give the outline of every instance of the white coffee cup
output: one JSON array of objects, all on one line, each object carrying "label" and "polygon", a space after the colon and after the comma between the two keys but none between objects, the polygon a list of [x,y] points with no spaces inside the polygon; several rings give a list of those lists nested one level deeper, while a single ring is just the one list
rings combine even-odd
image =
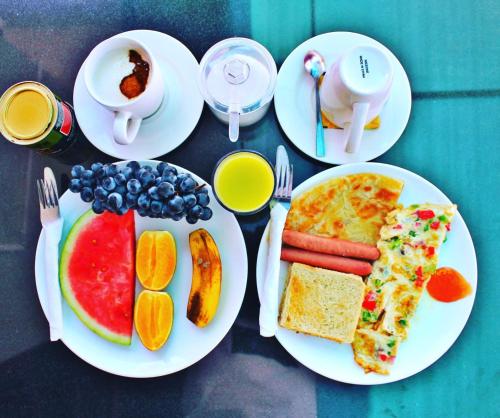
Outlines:
[{"label": "white coffee cup", "polygon": [[[142,120],[155,113],[160,106],[166,95],[161,70],[153,56],[145,45],[131,38],[120,36],[107,39],[93,49],[85,62],[84,73],[84,78],[87,89],[93,98],[102,105],[116,113],[113,125],[113,137],[118,144],[127,145],[134,141],[139,130]],[[143,60],[149,63],[149,74],[144,91],[135,97],[129,99],[120,91],[120,84],[123,78],[131,74],[135,64],[129,61],[129,50],[136,50]]]},{"label": "white coffee cup", "polygon": [[321,106],[326,115],[337,125],[344,129],[346,141],[346,152],[355,153],[359,148],[365,125],[379,114],[390,95],[393,78],[393,69],[390,59],[381,49],[371,46],[358,46],[344,53],[330,68],[326,73],[320,89]]}]

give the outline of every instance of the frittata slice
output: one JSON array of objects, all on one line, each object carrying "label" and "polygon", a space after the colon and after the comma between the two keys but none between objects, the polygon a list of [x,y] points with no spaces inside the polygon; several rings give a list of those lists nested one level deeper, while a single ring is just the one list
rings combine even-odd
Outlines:
[{"label": "frittata slice", "polygon": [[[366,281],[366,288],[358,330],[371,330],[389,336],[396,336],[402,340],[406,339],[411,319],[416,310],[424,288],[437,266],[439,250],[449,230],[452,219],[456,212],[456,205],[421,204],[423,205],[412,205],[407,208],[393,210],[387,217],[387,224],[381,228],[380,237],[377,246],[381,254],[380,258],[373,264],[373,271]],[[379,361],[374,357],[373,362]],[[356,349],[353,343],[356,357]]]}]

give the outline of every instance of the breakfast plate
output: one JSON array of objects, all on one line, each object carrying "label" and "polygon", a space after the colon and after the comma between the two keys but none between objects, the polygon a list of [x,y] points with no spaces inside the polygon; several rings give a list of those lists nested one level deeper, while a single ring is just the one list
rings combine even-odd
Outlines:
[{"label": "breakfast plate", "polygon": [[194,80],[198,77],[199,66],[196,59],[185,45],[169,35],[159,32],[147,30],[135,30],[116,35],[117,37],[125,36],[144,43],[154,55],[162,71],[166,90],[166,95],[158,111],[150,117],[143,120],[136,139],[130,145],[121,145],[116,143],[113,138],[113,128],[114,112],[104,107],[94,100],[88,91],[84,79],[84,63],[77,74],[73,95],[73,100],[75,112],[80,128],[91,143],[101,151],[116,158],[142,160],[151,159],[169,153],[185,141],[197,125],[203,109],[203,99]]},{"label": "breakfast plate", "polygon": [[[293,144],[310,157],[331,164],[340,164],[369,161],[383,154],[397,142],[407,125],[411,108],[411,93],[409,80],[402,66],[393,53],[380,43],[364,35],[347,32],[332,32],[319,35],[306,41],[294,49],[283,63],[278,74],[274,102],[278,120],[283,130]],[[304,71],[303,59],[307,52],[312,49],[323,55],[327,69],[347,50],[360,45],[375,46],[383,50],[392,62],[394,69],[394,78],[391,94],[380,115],[381,123],[378,129],[364,131],[360,149],[355,153],[347,153],[344,149],[344,131],[339,129],[324,129],[326,152],[325,157],[317,157],[315,151],[315,116],[314,79]]]},{"label": "breakfast plate", "polygon": [[[366,385],[382,384],[397,381],[413,375],[432,365],[451,347],[462,331],[472,310],[477,286],[477,266],[475,252],[471,236],[461,215],[457,212],[453,220],[447,241],[441,248],[438,267],[444,266],[451,267],[458,271],[465,277],[472,287],[472,294],[465,298],[452,303],[444,303],[434,300],[424,291],[412,323],[408,338],[400,345],[398,355],[389,375],[367,374],[355,362],[350,344],[339,344],[325,339],[301,334],[279,327],[276,334],[276,338],[290,354],[307,367],[328,378],[347,383]],[[297,196],[319,184],[336,177],[358,173],[376,173],[404,181],[404,187],[398,202],[404,205],[429,202],[440,204],[450,204],[450,200],[436,187],[421,177],[409,171],[395,166],[377,163],[353,163],[326,170],[308,179],[294,190],[292,198]],[[256,275],[259,297],[265,269],[265,263],[268,246],[267,238],[269,230],[268,225],[261,240],[257,258]],[[281,260],[280,269],[280,295],[282,294],[289,264]]]},{"label": "breakfast plate", "polygon": [[[246,288],[247,274],[247,257],[245,244],[241,230],[234,216],[219,205],[213,195],[211,188],[209,187],[210,204],[213,214],[211,220],[192,225],[183,220],[177,222],[167,219],[156,219],[135,215],[135,230],[137,239],[144,230],[169,230],[175,238],[177,250],[177,266],[173,277],[167,289],[173,300],[174,306],[174,320],[172,330],[166,345],[156,352],[148,351],[141,343],[134,328],[131,346],[121,346],[102,339],[83,324],[63,299],[63,335],[62,340],[67,347],[86,362],[98,368],[113,374],[130,377],[152,377],[170,374],[190,366],[208,354],[225,336],[233,324],[240,309]],[[185,317],[191,284],[192,264],[189,242],[189,233],[199,228],[204,228],[210,232],[219,249],[222,266],[222,285],[218,308],[212,322],[204,328],[198,328]],[[79,195],[67,191],[60,197],[60,211],[65,223],[60,245],[60,250],[74,222],[86,211],[90,208],[90,204],[82,201]],[[38,296],[45,314],[47,315],[47,300],[44,282],[44,257],[43,252],[45,236],[41,233],[36,252],[35,273]],[[194,179],[200,184],[207,183],[191,172]],[[142,288],[136,279],[136,296]],[[155,166],[156,162],[150,160],[149,165]],[[176,166],[179,171],[189,172]],[[120,161],[119,167],[126,163]]]}]

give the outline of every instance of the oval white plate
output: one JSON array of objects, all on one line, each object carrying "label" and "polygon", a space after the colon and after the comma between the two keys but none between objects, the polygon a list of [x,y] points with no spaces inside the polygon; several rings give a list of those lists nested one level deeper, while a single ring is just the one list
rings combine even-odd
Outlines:
[{"label": "oval white plate", "polygon": [[87,89],[84,81],[83,72],[84,63],[80,69],[75,82],[73,97],[75,112],[80,128],[91,143],[101,151],[113,157],[125,160],[131,159],[140,160],[153,159],[172,151],[186,140],[198,123],[203,107],[203,99],[195,81],[198,76],[199,66],[196,59],[185,45],[169,35],[159,32],[147,30],[135,30],[116,35],[133,38],[147,45],[159,64],[163,75],[167,94],[159,110],[152,116],[143,120],[137,137],[131,145],[119,145],[113,140],[112,129],[114,113],[101,105],[92,98]]},{"label": "oval white plate", "polygon": [[[477,285],[477,268],[475,252],[471,236],[461,215],[458,212],[452,222],[452,228],[447,241],[442,247],[438,265],[452,267],[462,273],[474,289],[472,295],[453,303],[443,303],[435,301],[425,292],[421,299],[407,339],[401,345],[390,375],[365,374],[362,368],[354,362],[351,346],[347,344],[338,344],[325,339],[297,333],[278,327],[276,338],[290,354],[307,367],[328,378],[347,383],[367,385],[380,384],[401,380],[417,373],[434,363],[451,347],[465,326],[473,306]],[[429,182],[416,174],[395,166],[377,163],[355,163],[329,169],[315,175],[298,186],[293,192],[293,196],[297,196],[316,185],[332,178],[349,174],[367,172],[383,174],[404,181],[405,185],[399,200],[404,205],[429,202],[446,204],[451,202],[442,192]],[[256,272],[257,286],[259,290],[264,273],[267,248],[268,225],[261,240],[258,254]],[[281,261],[280,274],[280,296],[289,264]]]},{"label": "oval white plate", "polygon": [[[285,60],[279,71],[274,101],[277,117],[282,128],[292,143],[309,156],[320,161],[332,164],[341,164],[371,160],[384,153],[394,145],[404,131],[409,118],[411,107],[411,92],[408,78],[402,66],[392,52],[383,45],[371,38],[360,34],[348,32],[332,32],[315,36],[296,47]],[[355,154],[345,153],[344,148],[344,131],[337,129],[325,129],[326,156],[319,159],[315,153],[315,121],[314,80],[304,71],[303,58],[309,50],[314,49],[321,53],[325,59],[327,71],[343,52],[359,45],[372,45],[382,49],[388,56],[394,67],[394,78],[391,95],[380,115],[382,125],[376,130],[365,130],[359,151]]]},{"label": "oval white plate", "polygon": [[[63,299],[63,316],[64,328],[62,341],[77,355],[89,364],[113,374],[130,377],[152,377],[170,374],[194,364],[214,349],[227,333],[236,319],[245,294],[247,278],[247,255],[243,235],[234,215],[219,206],[209,186],[210,207],[213,211],[213,217],[208,221],[190,225],[184,220],[176,222],[168,219],[154,219],[135,215],[137,239],[144,230],[168,230],[174,235],[177,247],[177,265],[174,277],[166,290],[172,297],[174,304],[174,322],[170,336],[165,346],[156,352],[151,352],[143,347],[134,329],[131,346],[121,346],[107,341],[96,335],[83,324]],[[221,255],[223,276],[221,294],[217,312],[212,322],[205,328],[198,328],[186,318],[187,301],[191,285],[192,264],[188,238],[190,232],[199,228],[207,229],[217,244]],[[64,226],[60,250],[71,227],[80,215],[90,208],[90,204],[81,201],[79,195],[67,191],[60,197],[60,209],[64,222]],[[44,282],[43,254],[44,234],[41,233],[36,252],[35,273],[38,295],[44,312],[46,312],[46,297]],[[142,288],[136,280],[136,296]],[[191,173],[200,184],[206,181]],[[177,167],[180,172],[190,172],[181,168]],[[149,161],[153,167],[157,162]]]}]

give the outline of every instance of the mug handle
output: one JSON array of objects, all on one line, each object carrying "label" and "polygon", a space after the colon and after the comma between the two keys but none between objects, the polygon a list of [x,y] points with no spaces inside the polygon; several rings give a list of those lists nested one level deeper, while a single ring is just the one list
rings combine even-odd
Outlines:
[{"label": "mug handle", "polygon": [[370,107],[369,103],[354,103],[353,108],[353,114],[352,119],[350,123],[346,123],[344,127],[347,140],[345,150],[348,153],[356,153],[359,149],[365,126],[369,108]]},{"label": "mug handle", "polygon": [[131,112],[117,112],[115,116],[113,127],[113,135],[114,139],[118,144],[125,145],[131,144],[135,139],[138,133],[142,120],[142,119],[133,118]]}]

